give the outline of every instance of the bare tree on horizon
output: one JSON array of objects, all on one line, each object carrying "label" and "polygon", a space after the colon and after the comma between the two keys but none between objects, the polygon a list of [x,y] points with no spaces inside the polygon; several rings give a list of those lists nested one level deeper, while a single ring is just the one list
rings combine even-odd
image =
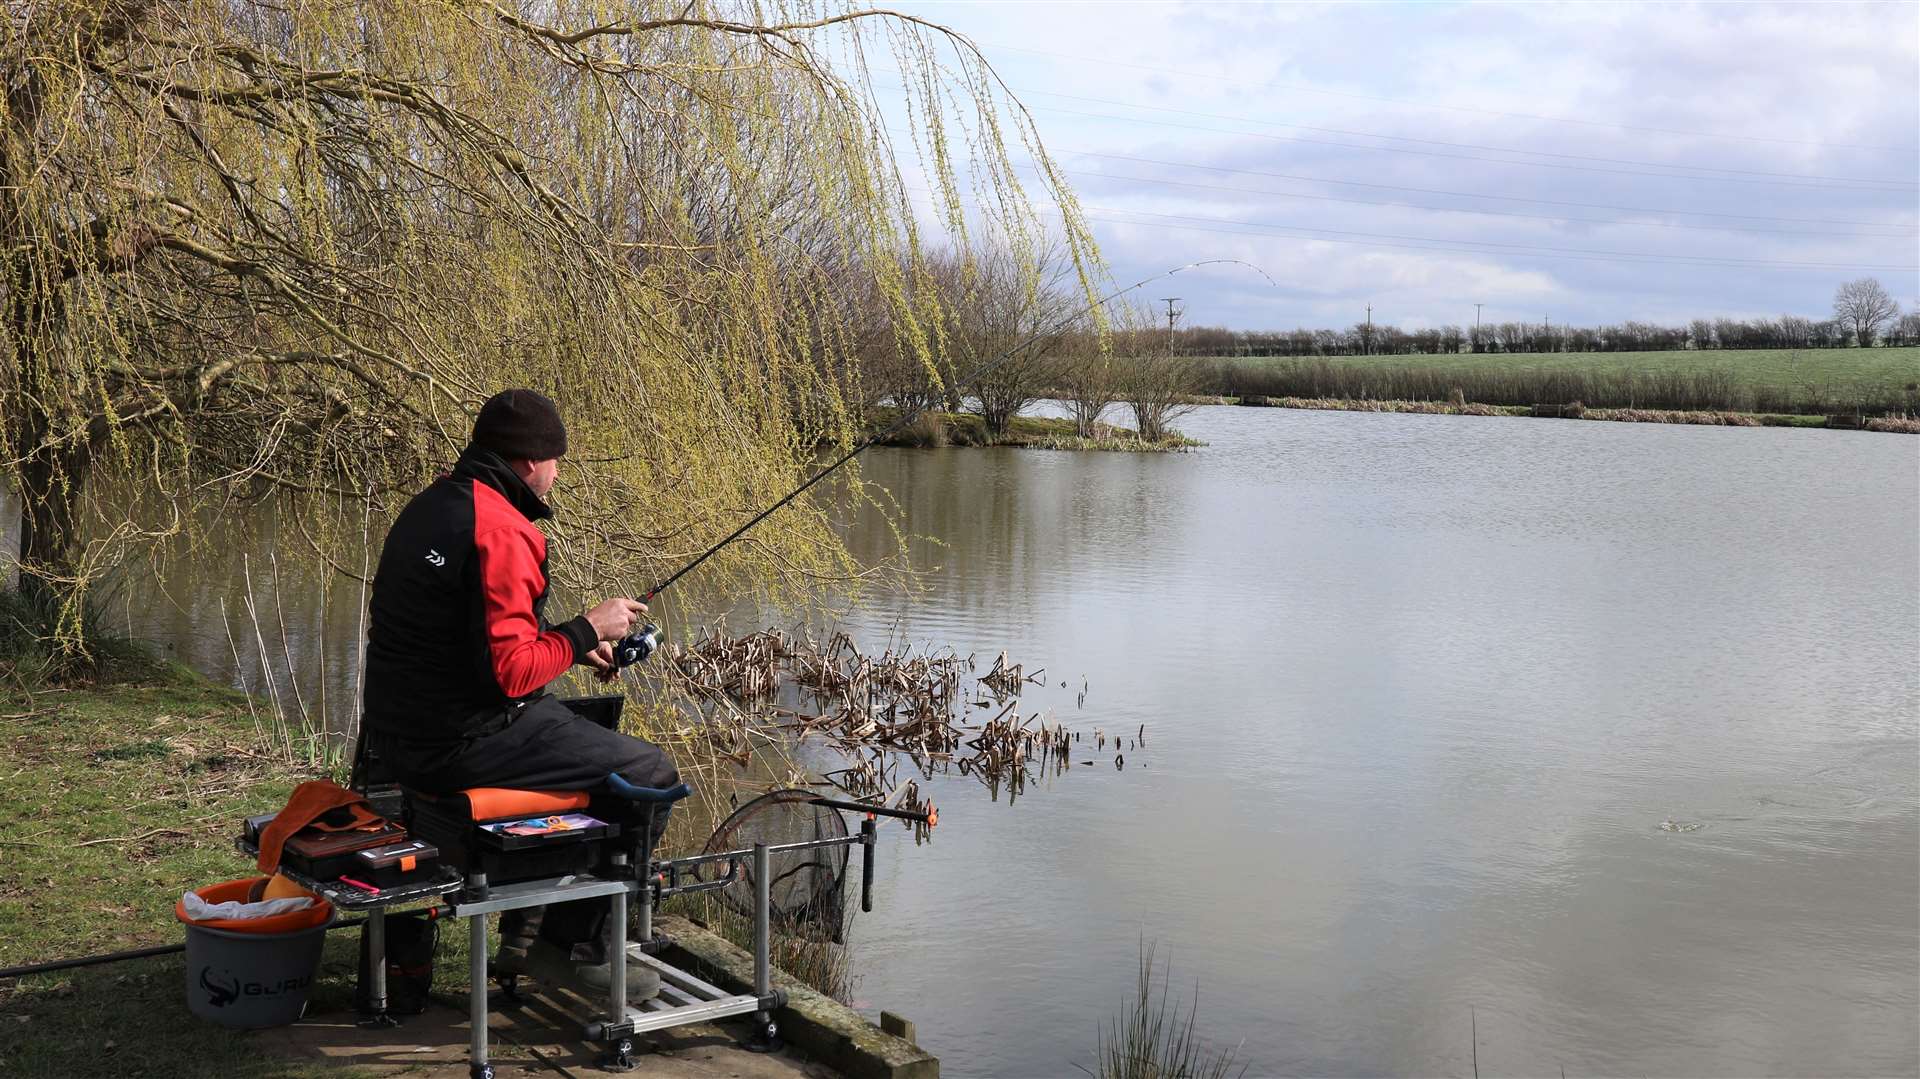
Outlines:
[{"label": "bare tree on horizon", "polygon": [[1853,331],[1858,347],[1868,347],[1881,326],[1899,316],[1899,307],[1876,278],[1864,277],[1843,284],[1836,290],[1833,307],[1836,320]]}]

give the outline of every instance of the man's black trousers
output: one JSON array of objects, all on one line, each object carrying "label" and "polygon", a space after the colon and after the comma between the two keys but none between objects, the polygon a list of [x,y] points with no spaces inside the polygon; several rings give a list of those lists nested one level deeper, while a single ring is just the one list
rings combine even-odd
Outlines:
[{"label": "man's black trousers", "polygon": [[[387,735],[376,735],[375,750],[403,785],[432,794],[449,794],[476,786],[539,790],[586,790],[592,795],[588,813],[621,826],[622,835],[634,838],[629,849],[636,865],[643,869],[668,822],[669,806],[654,807],[650,830],[647,826],[650,805],[615,797],[605,788],[609,775],[616,773],[634,786],[668,788],[680,782],[678,772],[661,749],[645,740],[606,729],[580,716],[552,695],[545,695],[477,726],[484,732],[455,744],[423,746]],[[551,906],[542,922],[541,934],[551,941],[571,946],[598,940],[607,904],[605,900],[585,900]]]}]

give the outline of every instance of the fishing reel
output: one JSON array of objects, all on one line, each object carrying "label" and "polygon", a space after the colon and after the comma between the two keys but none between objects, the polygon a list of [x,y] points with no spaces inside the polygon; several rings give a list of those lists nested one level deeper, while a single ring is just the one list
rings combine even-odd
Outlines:
[{"label": "fishing reel", "polygon": [[624,668],[644,661],[659,647],[662,630],[655,624],[647,623],[613,644],[613,660],[616,668]]}]

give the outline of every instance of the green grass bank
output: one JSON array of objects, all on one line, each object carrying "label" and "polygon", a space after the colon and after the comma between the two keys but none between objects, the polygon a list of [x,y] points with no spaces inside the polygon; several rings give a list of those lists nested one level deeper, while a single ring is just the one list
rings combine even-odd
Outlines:
[{"label": "green grass bank", "polygon": [[[176,664],[122,658],[91,683],[35,686],[10,667],[0,697],[0,923],[0,966],[15,966],[179,942],[184,933],[172,915],[173,904],[187,888],[253,874],[230,844],[239,818],[278,807],[298,780],[273,740],[255,726],[245,698]],[[186,1011],[179,954],[0,980],[0,1074],[43,1076],[143,1075],[242,1079],[355,1074],[267,1053],[251,1037],[202,1022]],[[315,1009],[347,1007],[356,957],[354,932],[332,933],[313,998]]]},{"label": "green grass bank", "polygon": [[[187,889],[257,874],[232,843],[242,817],[277,809],[298,782],[319,775],[260,702],[153,655],[133,642],[102,637],[88,662],[60,667],[65,677],[51,677],[48,652],[22,639],[0,640],[0,924],[0,967],[24,966],[181,942],[185,933],[173,916],[173,904]],[[218,1028],[191,1015],[184,1002],[182,957],[176,953],[0,980],[0,1076],[83,1077],[114,1075],[239,1079],[298,1079],[370,1075],[366,1069],[291,1057],[284,1038]],[[349,927],[330,933],[308,1013],[341,1015],[351,1008],[360,930]],[[803,982],[845,998],[849,973],[845,951],[777,936],[775,962]],[[463,1010],[468,978],[468,939],[459,922],[441,926],[436,955],[435,995]],[[16,593],[0,592],[0,624],[30,634]],[[697,908],[717,930],[744,945],[750,929],[740,921]],[[517,1051],[504,1043],[494,1047],[503,1061]]]},{"label": "green grass bank", "polygon": [[[1440,372],[1468,372],[1491,369],[1586,373],[1693,374],[1724,369],[1744,386],[1785,388],[1805,383],[1874,388],[1899,385],[1920,378],[1920,346],[1867,348],[1723,350],[1719,349],[1597,353],[1517,353],[1388,355],[1325,357],[1329,363],[1380,366],[1408,365]],[[1257,367],[1299,362],[1302,358],[1277,357],[1269,358],[1207,357],[1204,362],[1223,362]]]}]

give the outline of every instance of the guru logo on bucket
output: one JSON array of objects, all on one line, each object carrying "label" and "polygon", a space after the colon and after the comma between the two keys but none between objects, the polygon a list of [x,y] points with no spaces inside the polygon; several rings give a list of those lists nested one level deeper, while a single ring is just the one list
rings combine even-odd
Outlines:
[{"label": "guru logo on bucket", "polygon": [[224,984],[214,982],[210,976],[211,966],[204,966],[199,977],[200,984],[209,993],[209,1005],[216,1007],[225,1007],[239,997],[240,983],[237,978],[233,978],[229,972]]},{"label": "guru logo on bucket", "polygon": [[287,978],[271,984],[257,981],[242,981],[226,970],[222,972],[225,977],[217,981],[211,976],[211,965],[203,967],[199,977],[200,984],[209,994],[208,1003],[214,1007],[225,1007],[241,997],[274,998],[286,993],[300,992],[309,988],[314,977],[310,974]]}]

